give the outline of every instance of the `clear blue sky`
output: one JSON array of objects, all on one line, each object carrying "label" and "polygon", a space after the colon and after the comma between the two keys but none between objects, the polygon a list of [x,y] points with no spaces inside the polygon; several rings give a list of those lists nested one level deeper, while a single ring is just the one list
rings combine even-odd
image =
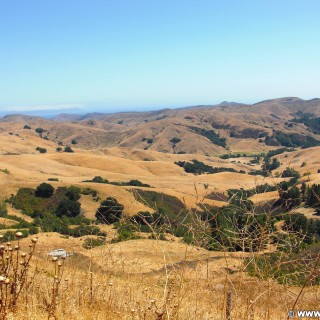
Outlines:
[{"label": "clear blue sky", "polygon": [[306,99],[320,96],[320,35],[320,0],[118,0],[0,0],[0,111],[20,111],[26,109],[59,109],[82,108],[93,110],[137,110],[155,108],[217,103],[223,100],[243,102],[255,102],[263,99],[287,96],[298,96]]}]

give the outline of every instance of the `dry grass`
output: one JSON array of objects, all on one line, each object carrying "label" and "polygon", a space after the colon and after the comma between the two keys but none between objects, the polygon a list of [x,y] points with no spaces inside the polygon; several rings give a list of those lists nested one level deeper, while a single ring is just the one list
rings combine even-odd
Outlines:
[{"label": "dry grass", "polygon": [[[45,243],[45,237],[40,235],[36,255],[29,271],[29,282],[22,292],[14,312],[14,319],[98,319],[182,319],[226,319],[226,306],[227,292],[231,291],[231,319],[284,319],[299,295],[300,287],[287,287],[270,280],[264,281],[249,277],[243,270],[246,257],[251,254],[239,253],[207,252],[206,250],[182,244],[153,240],[135,240],[119,244],[106,246],[86,251],[86,255],[81,254],[71,257],[60,263],[59,260],[53,261],[46,256],[49,243]],[[316,309],[320,304],[319,288],[309,287],[304,289],[296,307],[306,309]],[[148,258],[153,265],[147,265]],[[13,317],[12,309],[8,317]],[[28,243],[25,239],[22,246]],[[69,240],[64,239],[66,245]]]}]

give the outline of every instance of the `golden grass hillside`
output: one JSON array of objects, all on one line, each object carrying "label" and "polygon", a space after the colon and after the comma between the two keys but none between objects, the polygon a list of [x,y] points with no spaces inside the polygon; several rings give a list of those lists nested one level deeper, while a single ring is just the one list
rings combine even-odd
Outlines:
[{"label": "golden grass hillside", "polygon": [[[230,316],[234,319],[286,319],[287,315],[300,291],[298,287],[289,288],[278,284],[272,280],[264,281],[249,277],[243,270],[247,259],[252,259],[256,257],[248,253],[236,253],[210,252],[200,248],[172,242],[153,240],[135,240],[101,247],[90,250],[83,249],[82,245],[83,239],[64,239],[56,233],[39,234],[28,272],[28,280],[24,289],[19,296],[14,312],[14,319],[102,319],[149,319],[153,320],[168,319],[226,319],[226,311],[227,297],[231,298]],[[302,309],[316,309],[319,305],[319,288],[307,288],[296,307]],[[52,249],[63,248],[74,254],[64,260],[54,260],[47,255]],[[19,244],[21,252],[28,251],[29,239],[22,239]],[[8,308],[7,317],[12,317],[12,311]],[[18,244],[14,242],[8,247]]]}]

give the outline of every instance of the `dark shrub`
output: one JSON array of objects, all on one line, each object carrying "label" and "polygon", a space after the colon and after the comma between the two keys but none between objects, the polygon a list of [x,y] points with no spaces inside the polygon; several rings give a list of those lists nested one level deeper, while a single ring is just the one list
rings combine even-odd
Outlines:
[{"label": "dark shrub", "polygon": [[103,178],[100,176],[95,176],[92,180],[92,182],[99,183],[108,183],[108,180]]},{"label": "dark shrub", "polygon": [[175,138],[173,138],[169,141],[173,144],[176,144],[182,141],[181,140],[180,138],[173,137]]},{"label": "dark shrub", "polygon": [[91,195],[92,197],[96,197],[98,193],[97,192],[96,190],[89,188],[85,188],[83,189],[82,189],[81,193],[85,195]]},{"label": "dark shrub", "polygon": [[41,153],[45,153],[48,151],[46,149],[41,147],[38,147],[35,149]]},{"label": "dark shrub", "polygon": [[59,217],[64,216],[71,217],[75,217],[79,215],[80,213],[80,205],[78,202],[71,200],[67,198],[63,198],[65,199],[62,199],[56,210],[56,215]]},{"label": "dark shrub", "polygon": [[47,183],[41,183],[37,188],[35,192],[35,194],[37,197],[46,198],[50,198],[52,195],[54,191],[54,187],[51,185]]},{"label": "dark shrub", "polygon": [[64,152],[71,153],[73,153],[74,152],[72,148],[70,146],[66,146],[64,149]]},{"label": "dark shrub", "polygon": [[66,196],[70,199],[68,200],[76,201],[80,199],[81,195],[81,189],[78,187],[74,186],[70,186],[67,190],[66,192]]},{"label": "dark shrub", "polygon": [[287,167],[283,172],[281,176],[282,177],[284,178],[291,177],[298,179],[300,178],[300,173],[295,170],[291,168]]},{"label": "dark shrub", "polygon": [[111,224],[118,221],[121,218],[124,207],[123,205],[119,203],[116,199],[112,197],[107,197],[101,204],[96,213],[96,216],[100,221]]},{"label": "dark shrub", "polygon": [[35,131],[36,132],[40,134],[42,134],[45,130],[42,128],[36,128]]}]

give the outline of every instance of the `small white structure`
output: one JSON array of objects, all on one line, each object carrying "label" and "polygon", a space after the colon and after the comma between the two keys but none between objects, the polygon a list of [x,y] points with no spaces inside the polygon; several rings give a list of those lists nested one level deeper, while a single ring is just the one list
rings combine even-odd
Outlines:
[{"label": "small white structure", "polygon": [[63,249],[56,249],[54,250],[50,252],[49,251],[49,256],[61,258],[61,257],[65,257],[65,258],[74,255],[71,253],[69,253]]}]

